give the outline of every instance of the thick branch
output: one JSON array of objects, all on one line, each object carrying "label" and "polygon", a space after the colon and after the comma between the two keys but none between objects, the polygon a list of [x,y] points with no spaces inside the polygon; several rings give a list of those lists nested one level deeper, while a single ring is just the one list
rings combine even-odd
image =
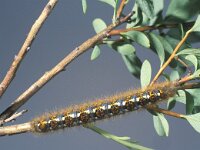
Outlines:
[{"label": "thick branch", "polygon": [[1,127],[0,128],[0,136],[10,135],[23,133],[31,131],[31,123],[29,122],[25,123],[16,125]]},{"label": "thick branch", "polygon": [[44,8],[41,14],[35,22],[32,27],[24,43],[18,53],[15,57],[14,60],[11,65],[7,73],[2,81],[0,85],[0,98],[3,95],[6,90],[13,79],[15,75],[17,70],[20,65],[21,62],[25,56],[25,55],[29,50],[31,45],[40,29],[47,18],[49,14],[50,14],[57,2],[57,0],[50,0]]},{"label": "thick branch", "polygon": [[116,22],[110,25],[104,30],[86,41],[78,47],[76,48],[68,55],[62,60],[54,67],[49,71],[48,71],[40,78],[34,83],[23,93],[1,114],[0,117],[1,120],[4,120],[10,116],[16,111],[26,102],[27,102],[30,97],[31,97],[38,91],[49,81],[59,73],[65,69],[65,67],[77,57],[92,47],[99,41],[108,36],[109,36],[109,32],[116,27],[125,22],[132,16],[132,13],[130,13],[130,14]]}]

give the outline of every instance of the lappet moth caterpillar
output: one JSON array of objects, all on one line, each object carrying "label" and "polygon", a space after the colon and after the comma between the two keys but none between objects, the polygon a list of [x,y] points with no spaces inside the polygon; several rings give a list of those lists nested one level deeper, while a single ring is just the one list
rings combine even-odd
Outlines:
[{"label": "lappet moth caterpillar", "polygon": [[102,99],[99,99],[71,107],[68,107],[64,109],[46,114],[33,119],[31,123],[33,132],[37,132],[42,133],[52,131],[59,129],[81,125],[93,122],[99,120],[122,114],[142,108],[150,104],[154,104],[172,97],[177,93],[178,87],[171,82],[162,82],[150,87],[143,89],[134,90],[130,90],[116,94],[112,96],[106,97]]}]

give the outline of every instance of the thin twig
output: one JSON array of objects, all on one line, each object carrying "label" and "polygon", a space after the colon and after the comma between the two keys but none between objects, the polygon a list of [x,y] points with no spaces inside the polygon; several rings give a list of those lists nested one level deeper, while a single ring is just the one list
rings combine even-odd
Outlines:
[{"label": "thin twig", "polygon": [[0,116],[0,120],[4,120],[9,117],[19,109],[23,104],[27,102],[30,97],[31,97],[38,91],[48,82],[59,73],[64,70],[66,66],[83,53],[85,52],[92,47],[99,41],[109,36],[109,32],[116,27],[125,22],[132,16],[132,13],[131,13],[126,16],[127,17],[122,18],[116,22],[110,25],[104,30],[86,41],[76,48],[62,60],[54,67],[49,71],[48,71],[34,83],[23,93],[4,111],[2,112]]},{"label": "thin twig", "polygon": [[116,18],[119,19],[121,16],[123,10],[126,3],[126,0],[121,0],[121,2],[117,12]]},{"label": "thin twig", "polygon": [[167,110],[152,106],[153,105],[149,105],[145,107],[148,108],[146,109],[152,110],[156,112],[157,112],[170,116],[178,118],[184,119],[183,115],[184,117],[184,114],[181,114]]},{"label": "thin twig", "polygon": [[26,54],[29,50],[31,46],[31,45],[40,29],[49,15],[52,11],[58,0],[50,0],[44,8],[42,12],[38,18],[33,25],[27,36],[27,37],[24,42],[24,43],[16,56],[15,56],[13,61],[7,73],[2,81],[0,85],[0,97],[2,96],[10,84],[11,82],[14,78],[17,70],[20,65],[21,61],[22,61]]},{"label": "thin twig", "polygon": [[[121,35],[119,34],[127,32],[132,31],[140,31],[142,32],[152,30],[163,29],[170,28],[174,28],[178,27],[179,24],[178,23],[174,24],[176,23],[172,24],[164,24],[157,26],[147,26],[135,27],[124,29],[120,29],[112,30],[110,33],[111,36]],[[187,22],[182,24],[184,25],[182,26],[190,27],[195,23],[193,22]]]},{"label": "thin twig", "polygon": [[[184,85],[180,86],[179,90],[189,89],[193,89],[200,88],[200,82],[193,82],[191,83],[185,83]],[[181,84],[183,83],[182,81]],[[179,82],[179,84],[180,84],[180,83]]]},{"label": "thin twig", "polygon": [[13,115],[6,119],[2,122],[0,122],[0,126],[4,124],[5,123],[13,121],[17,118],[21,116],[29,110],[22,110],[22,111],[14,113]]},{"label": "thin twig", "polygon": [[154,84],[156,80],[157,80],[164,70],[174,58],[175,57],[177,52],[182,45],[186,40],[188,37],[190,33],[191,32],[186,32],[185,36],[183,38],[178,44],[175,48],[173,52],[168,59],[159,70],[158,72],[152,81],[150,85],[150,86]]}]

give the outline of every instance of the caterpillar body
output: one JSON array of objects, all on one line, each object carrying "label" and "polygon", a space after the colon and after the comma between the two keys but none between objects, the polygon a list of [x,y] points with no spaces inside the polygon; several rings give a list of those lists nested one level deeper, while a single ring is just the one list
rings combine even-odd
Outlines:
[{"label": "caterpillar body", "polygon": [[162,82],[164,83],[155,84],[154,86],[148,87],[144,89],[134,90],[130,90],[108,97],[85,103],[71,107],[68,107],[59,111],[54,112],[43,115],[32,120],[31,124],[33,132],[43,133],[59,129],[72,127],[82,125],[100,120],[132,111],[137,110],[146,106],[150,104],[154,104],[167,99],[174,96],[178,89],[173,83],[169,82]]}]

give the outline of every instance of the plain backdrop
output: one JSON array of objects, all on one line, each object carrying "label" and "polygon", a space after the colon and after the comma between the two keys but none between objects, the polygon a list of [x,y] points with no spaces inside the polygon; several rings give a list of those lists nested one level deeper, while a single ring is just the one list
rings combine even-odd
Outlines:
[{"label": "plain backdrop", "polygon": [[[0,101],[0,110],[3,111],[6,107],[39,78],[43,74],[54,66],[72,50],[90,37],[95,34],[92,25],[93,18],[102,18],[107,24],[111,23],[112,16],[113,12],[111,7],[97,1],[88,0],[88,11],[86,15],[83,15],[80,0],[69,1],[65,0],[61,0],[57,5],[43,26],[18,70],[15,78],[5,94]],[[50,111],[98,97],[109,95],[123,90],[140,87],[140,81],[134,78],[128,71],[121,58],[120,54],[102,45],[100,57],[94,61],[90,61],[91,49],[79,57],[68,66],[66,71],[59,74],[49,82],[26,103],[20,110],[25,109],[30,110],[26,114],[19,118],[15,122],[9,124],[16,124],[26,122],[38,115]],[[96,123],[97,126],[103,129],[119,136],[128,136],[146,146],[155,149],[163,150],[192,149],[198,149],[200,135],[184,120],[167,117],[170,127],[170,132],[169,137],[159,137],[156,133],[153,126],[152,115],[145,111],[134,112],[124,116]],[[9,0],[5,1],[1,1],[0,10],[0,79],[2,80],[15,56],[23,43],[30,28],[48,1],[34,0],[26,0],[14,1]],[[104,149],[110,149],[121,150],[126,148],[118,144],[105,138],[92,131],[82,127],[76,127],[57,132],[43,135],[35,135],[28,133],[11,136],[0,137],[0,150],[13,149],[26,149],[30,150],[41,149],[47,150],[64,149],[84,150],[91,149],[99,150]],[[142,61],[149,59],[153,68],[153,74],[155,74],[159,67],[159,60],[152,52],[142,47],[136,45],[137,52]],[[177,105],[175,111],[184,113],[185,105]],[[128,13],[131,7],[127,7],[124,13]]]}]

